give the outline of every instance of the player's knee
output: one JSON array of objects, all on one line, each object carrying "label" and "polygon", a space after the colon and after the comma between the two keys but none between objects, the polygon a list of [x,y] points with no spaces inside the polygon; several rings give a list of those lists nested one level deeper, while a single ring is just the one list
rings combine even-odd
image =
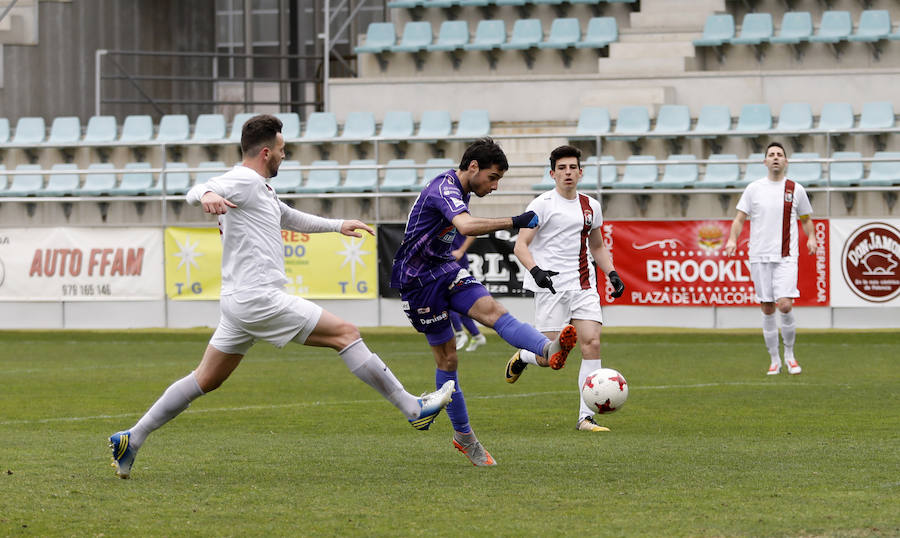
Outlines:
[{"label": "player's knee", "polygon": [[337,333],[334,339],[335,343],[334,348],[339,350],[345,348],[362,337],[357,326],[350,322],[344,320],[337,326]]}]

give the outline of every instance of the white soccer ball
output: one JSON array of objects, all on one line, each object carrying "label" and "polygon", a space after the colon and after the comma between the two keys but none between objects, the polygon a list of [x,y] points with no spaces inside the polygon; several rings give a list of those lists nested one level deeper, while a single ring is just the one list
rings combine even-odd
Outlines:
[{"label": "white soccer ball", "polygon": [[622,407],[627,399],[629,391],[627,381],[618,371],[608,368],[601,368],[589,373],[581,388],[581,394],[584,401],[590,409],[600,414],[613,412]]}]

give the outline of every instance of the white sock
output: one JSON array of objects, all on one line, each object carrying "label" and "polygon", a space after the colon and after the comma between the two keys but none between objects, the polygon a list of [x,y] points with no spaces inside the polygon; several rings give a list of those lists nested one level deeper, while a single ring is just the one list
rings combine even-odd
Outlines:
[{"label": "white sock", "polygon": [[796,327],[792,310],[786,313],[780,312],[781,332],[784,348],[784,355],[785,359],[792,358],[794,357],[793,349],[796,337]]},{"label": "white sock", "polygon": [[770,355],[772,365],[773,364],[780,364],[778,332],[775,315],[774,313],[772,314],[763,314],[763,334],[766,347]]},{"label": "white sock", "polygon": [[523,362],[527,364],[531,364],[538,365],[537,358],[533,352],[528,350],[520,349],[519,352],[519,359]]},{"label": "white sock", "polygon": [[196,380],[193,371],[186,376],[170,385],[163,394],[148,410],[131,429],[130,442],[135,448],[139,448],[149,434],[173,419],[187,408],[193,400],[204,394]]},{"label": "white sock", "polygon": [[593,371],[602,367],[600,359],[593,359],[591,360],[582,358],[578,376],[578,390],[580,406],[578,419],[588,416],[593,416],[597,411],[590,409],[581,397],[581,388],[588,375]]},{"label": "white sock", "polygon": [[376,390],[403,413],[409,419],[418,418],[421,408],[416,397],[406,391],[400,382],[378,356],[370,351],[362,339],[358,339],[339,352],[346,365],[351,372],[368,385]]}]

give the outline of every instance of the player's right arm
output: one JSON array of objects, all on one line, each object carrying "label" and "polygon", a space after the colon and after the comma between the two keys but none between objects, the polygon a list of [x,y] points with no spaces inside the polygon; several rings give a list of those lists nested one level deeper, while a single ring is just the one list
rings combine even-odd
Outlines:
[{"label": "player's right arm", "polygon": [[191,188],[186,195],[186,201],[190,206],[202,205],[204,212],[217,215],[224,214],[231,208],[238,207],[232,200],[233,196],[237,191],[234,180],[223,178],[225,177],[216,177],[204,183],[198,184]]},{"label": "player's right arm", "polygon": [[735,219],[733,220],[729,236],[724,249],[725,255],[735,255],[737,244],[737,240],[743,228],[744,223],[746,220],[748,215],[742,211],[738,210]]}]

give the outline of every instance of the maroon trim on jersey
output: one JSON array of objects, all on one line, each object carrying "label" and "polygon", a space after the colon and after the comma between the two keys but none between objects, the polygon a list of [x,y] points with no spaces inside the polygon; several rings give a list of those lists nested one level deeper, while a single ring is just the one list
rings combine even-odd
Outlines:
[{"label": "maroon trim on jersey", "polygon": [[579,266],[579,280],[582,289],[588,289],[591,287],[587,253],[587,240],[590,233],[593,220],[593,212],[589,202],[589,198],[585,195],[579,194],[579,200],[584,218],[584,223],[580,237]]},{"label": "maroon trim on jersey", "polygon": [[786,257],[790,255],[790,239],[791,217],[794,196],[793,196],[795,185],[794,181],[787,179],[785,180],[783,209],[782,230],[782,238],[781,236],[782,246],[781,253],[782,257]]}]

